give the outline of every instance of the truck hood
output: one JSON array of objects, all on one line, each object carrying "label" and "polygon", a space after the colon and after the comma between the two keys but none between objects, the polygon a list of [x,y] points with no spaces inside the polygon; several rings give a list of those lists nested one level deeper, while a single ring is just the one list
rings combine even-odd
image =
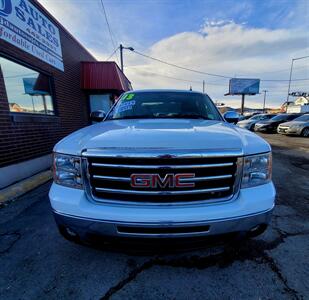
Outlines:
[{"label": "truck hood", "polygon": [[260,153],[270,151],[271,148],[267,142],[255,134],[246,130],[222,121],[216,121],[189,119],[132,119],[130,120],[110,120],[86,127],[75,132],[58,142],[54,148],[54,152],[76,155],[80,155],[84,150],[89,149],[107,148],[114,149],[116,154],[117,149],[131,149],[132,151],[140,149],[166,149],[216,151],[238,150],[245,155]]}]

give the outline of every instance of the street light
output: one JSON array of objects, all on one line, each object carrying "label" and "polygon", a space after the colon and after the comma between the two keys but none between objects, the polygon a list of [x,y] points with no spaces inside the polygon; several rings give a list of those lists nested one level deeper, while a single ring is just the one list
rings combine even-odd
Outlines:
[{"label": "street light", "polygon": [[268,91],[267,90],[263,90],[264,94],[264,98],[263,107],[263,113],[265,113],[265,106],[266,98],[266,94]]},{"label": "street light", "polygon": [[121,70],[123,73],[123,49],[128,49],[126,50],[134,51],[134,48],[132,47],[124,47],[121,43],[119,47],[120,51],[120,56]]},{"label": "street light", "polygon": [[287,99],[287,103],[289,100],[290,89],[291,83],[292,73],[294,61],[302,59],[309,58],[309,54],[308,56],[306,56],[295,58],[292,59],[291,64],[290,74],[289,81],[288,90]]}]

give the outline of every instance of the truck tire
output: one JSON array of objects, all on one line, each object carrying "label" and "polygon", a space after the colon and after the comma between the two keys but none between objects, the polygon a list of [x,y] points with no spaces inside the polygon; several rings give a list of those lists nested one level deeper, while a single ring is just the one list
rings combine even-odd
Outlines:
[{"label": "truck tire", "polygon": [[248,232],[248,238],[253,238],[258,236],[262,234],[266,231],[267,227],[268,227],[267,224],[261,224],[256,230]]},{"label": "truck tire", "polygon": [[79,244],[83,244],[79,237],[77,236],[73,236],[69,234],[64,226],[58,225],[58,229],[60,234],[66,239],[69,241]]}]

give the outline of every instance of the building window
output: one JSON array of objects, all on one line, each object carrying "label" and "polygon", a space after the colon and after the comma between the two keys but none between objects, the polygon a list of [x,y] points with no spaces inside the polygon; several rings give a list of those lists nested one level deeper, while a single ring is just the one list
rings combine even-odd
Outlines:
[{"label": "building window", "polygon": [[0,63],[10,109],[11,112],[32,113],[50,115],[54,115],[54,110],[50,85],[50,77],[4,58],[0,56]]}]

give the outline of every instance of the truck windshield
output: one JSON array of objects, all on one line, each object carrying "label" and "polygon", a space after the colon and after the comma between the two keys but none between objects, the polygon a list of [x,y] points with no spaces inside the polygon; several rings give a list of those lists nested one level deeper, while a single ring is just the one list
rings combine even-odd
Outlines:
[{"label": "truck windshield", "polygon": [[221,116],[208,96],[203,94],[191,92],[139,92],[135,93],[133,92],[124,94],[118,101],[105,120],[128,119],[159,118],[182,118],[195,119],[218,120],[222,120]]}]

